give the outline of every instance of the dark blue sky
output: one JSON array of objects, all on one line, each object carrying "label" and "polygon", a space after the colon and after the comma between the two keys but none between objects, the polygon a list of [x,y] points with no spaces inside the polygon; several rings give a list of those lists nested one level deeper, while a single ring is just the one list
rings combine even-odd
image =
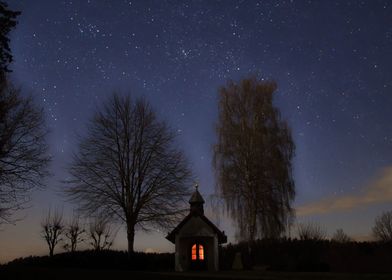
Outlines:
[{"label": "dark blue sky", "polygon": [[[48,180],[48,190],[35,193],[30,211],[25,211],[26,218],[12,229],[6,228],[0,235],[0,248],[3,244],[24,244],[17,233],[27,228],[33,232],[34,238],[19,253],[45,251],[44,243],[39,240],[39,220],[45,208],[58,205],[65,208],[72,208],[55,193],[60,181],[67,176],[65,168],[75,147],[75,134],[83,132],[86,122],[95,109],[111,92],[116,91],[146,96],[158,112],[178,134],[179,143],[188,156],[205,196],[213,192],[214,180],[211,162],[212,146],[215,140],[214,127],[217,117],[217,90],[229,79],[238,80],[251,74],[277,81],[279,87],[275,101],[285,119],[289,122],[297,148],[294,162],[297,193],[296,206],[323,203],[325,199],[360,202],[346,207],[315,212],[299,211],[299,219],[320,221],[331,232],[340,227],[353,235],[363,236],[368,234],[375,215],[392,207],[392,195],[374,198],[371,191],[379,180],[389,182],[389,168],[392,164],[392,3],[388,1],[122,1],[75,0],[71,1],[37,0],[33,1],[8,1],[11,8],[22,11],[17,28],[12,33],[12,50],[14,57],[12,80],[27,93],[34,95],[38,103],[45,108],[51,130],[50,145],[54,160],[51,170],[54,176]],[[159,240],[156,246],[160,251],[171,247],[163,238],[153,235],[149,240]],[[136,247],[143,251],[148,247],[142,237],[136,239]],[[230,223],[226,221],[220,226],[230,228]]]}]

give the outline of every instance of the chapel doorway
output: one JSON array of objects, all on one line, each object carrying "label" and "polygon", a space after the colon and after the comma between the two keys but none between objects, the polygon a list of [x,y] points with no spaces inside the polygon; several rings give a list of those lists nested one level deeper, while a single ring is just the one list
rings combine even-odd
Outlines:
[{"label": "chapel doorway", "polygon": [[191,245],[190,256],[190,266],[191,270],[207,270],[206,246],[200,243],[194,243]]}]

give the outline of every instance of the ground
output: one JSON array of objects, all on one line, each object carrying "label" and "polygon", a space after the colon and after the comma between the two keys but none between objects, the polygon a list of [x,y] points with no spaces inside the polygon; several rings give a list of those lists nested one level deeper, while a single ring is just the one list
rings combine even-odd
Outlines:
[{"label": "ground", "polygon": [[358,274],[336,273],[306,273],[294,272],[290,273],[276,272],[250,271],[227,271],[211,273],[204,272],[196,273],[156,272],[142,272],[115,270],[96,270],[80,269],[28,268],[21,269],[11,268],[0,270],[0,280],[36,279],[43,280],[47,279],[54,280],[64,280],[91,279],[98,280],[103,279],[107,280],[118,279],[162,279],[167,280],[172,279],[176,280],[189,279],[216,279],[220,280],[227,279],[254,279],[277,280],[306,280],[311,279],[334,280],[366,280],[370,279],[379,280],[388,280],[392,279],[392,274]]}]

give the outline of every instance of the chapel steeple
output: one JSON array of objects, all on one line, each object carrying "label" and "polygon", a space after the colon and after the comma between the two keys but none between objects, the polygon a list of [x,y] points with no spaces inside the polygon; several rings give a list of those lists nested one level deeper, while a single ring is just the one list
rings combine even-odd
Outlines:
[{"label": "chapel steeple", "polygon": [[198,184],[195,185],[195,190],[191,197],[189,201],[190,205],[190,213],[196,215],[204,215],[204,212],[203,205],[205,202],[198,190]]}]

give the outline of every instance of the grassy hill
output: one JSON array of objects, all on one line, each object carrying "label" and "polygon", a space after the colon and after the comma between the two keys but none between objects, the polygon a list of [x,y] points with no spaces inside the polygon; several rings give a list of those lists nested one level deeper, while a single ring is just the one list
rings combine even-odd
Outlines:
[{"label": "grassy hill", "polygon": [[[205,272],[183,273],[174,273],[174,253],[142,253],[138,252],[128,255],[127,252],[110,250],[98,251],[89,250],[72,253],[61,253],[52,257],[44,256],[39,257],[35,256],[16,259],[0,267],[0,280],[9,279],[65,279],[69,280],[86,279],[109,279],[115,277],[134,279],[269,279],[374,279],[392,279],[392,243],[358,242],[337,243],[326,240],[314,241],[286,240],[261,240],[251,243],[230,244],[220,249],[220,272],[212,273]],[[242,260],[244,267],[244,271],[232,271],[231,269],[235,254],[241,252]]]}]

